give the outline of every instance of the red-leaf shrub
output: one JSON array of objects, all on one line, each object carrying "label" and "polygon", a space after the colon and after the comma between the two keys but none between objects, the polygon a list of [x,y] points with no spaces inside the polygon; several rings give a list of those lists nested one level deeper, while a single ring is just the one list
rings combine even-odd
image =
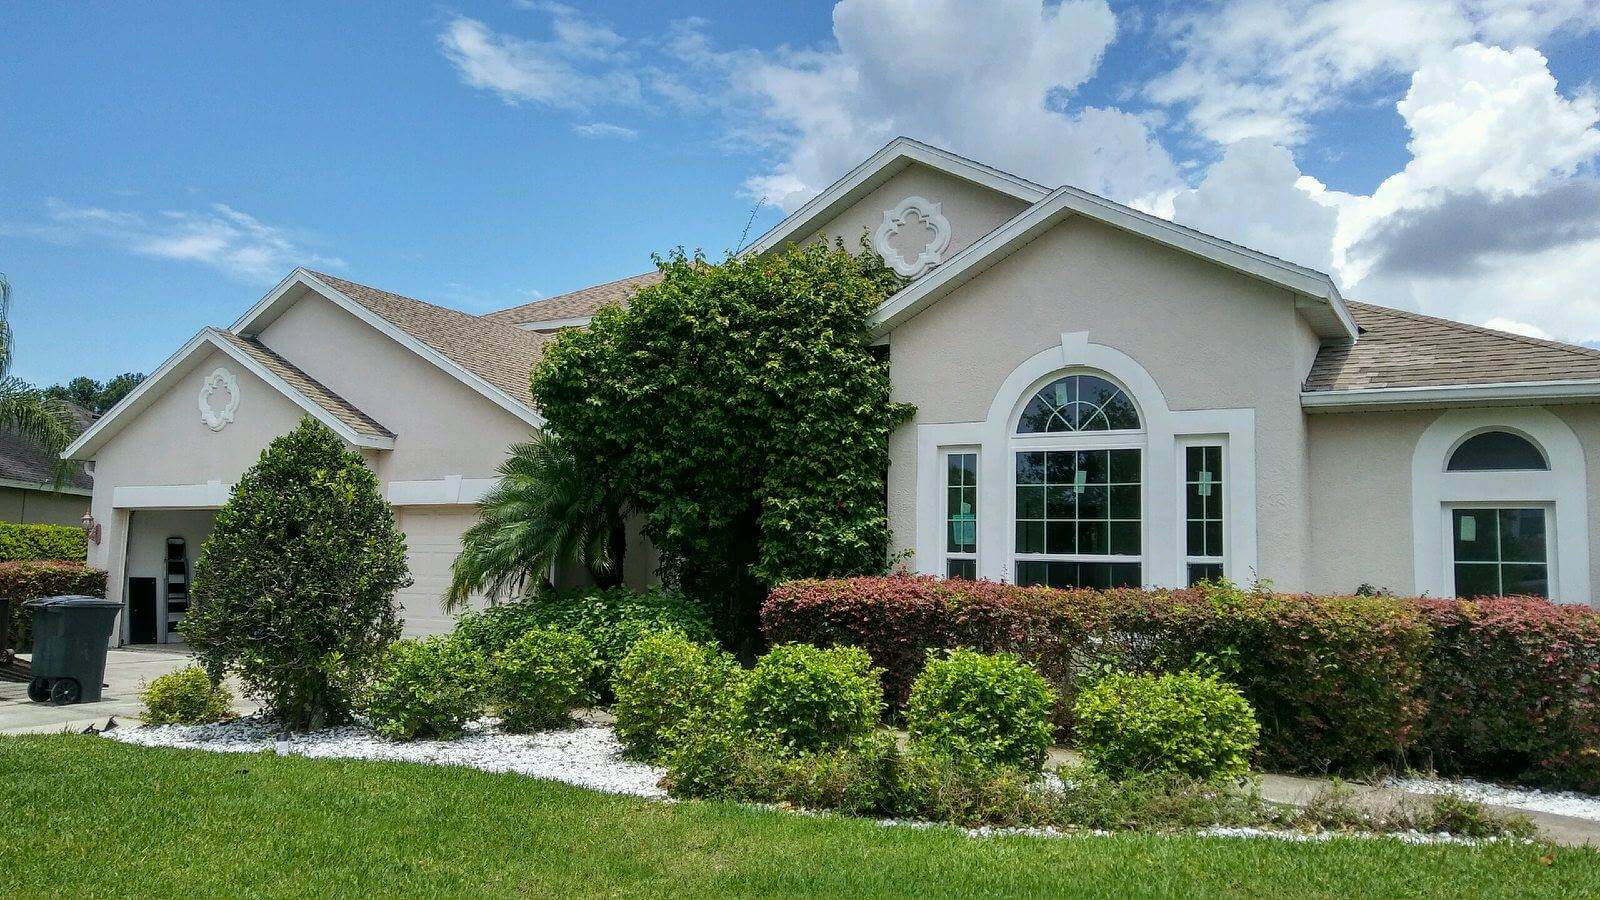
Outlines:
[{"label": "red-leaf shrub", "polygon": [[1420,692],[1429,712],[1416,754],[1445,771],[1508,778],[1585,791],[1600,791],[1600,613],[1587,606],[1553,604],[1539,598],[1497,598],[1474,601],[1415,600],[1431,628],[1434,641]]},{"label": "red-leaf shrub", "polygon": [[767,640],[860,645],[885,673],[888,701],[901,705],[930,648],[969,647],[986,652],[1014,652],[1040,669],[1058,689],[1057,723],[1070,734],[1070,709],[1085,673],[1109,668],[1137,671],[1174,671],[1198,667],[1214,669],[1240,688],[1260,717],[1262,761],[1271,767],[1310,770],[1358,768],[1396,757],[1414,741],[1424,709],[1418,695],[1429,632],[1414,603],[1390,597],[1316,597],[1243,592],[1230,589],[1067,591],[925,577],[890,577],[791,582],[774,591],[762,609]]},{"label": "red-leaf shrub", "polygon": [[27,600],[60,595],[78,594],[104,597],[106,584],[106,573],[92,568],[80,562],[27,560],[0,563],[0,656],[9,648],[21,652],[31,651],[32,612],[22,607]]}]

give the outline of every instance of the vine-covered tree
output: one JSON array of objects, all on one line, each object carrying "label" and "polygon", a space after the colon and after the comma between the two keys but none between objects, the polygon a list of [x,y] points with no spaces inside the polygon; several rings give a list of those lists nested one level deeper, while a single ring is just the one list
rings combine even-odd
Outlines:
[{"label": "vine-covered tree", "polygon": [[888,534],[883,490],[889,432],[909,416],[910,407],[891,402],[887,362],[873,354],[868,317],[883,300],[906,283],[875,256],[817,242],[760,256],[731,256],[718,264],[679,251],[657,261],[664,279],[634,295],[628,307],[600,310],[586,331],[566,333],[549,349],[533,377],[533,391],[550,429],[587,465],[624,485],[661,557],[662,576],[713,607],[728,640],[743,645],[753,638],[756,610],[769,585],[791,577],[847,575],[882,571],[887,566]]},{"label": "vine-covered tree", "polygon": [[195,564],[192,605],[183,622],[183,633],[214,677],[235,671],[247,688],[284,727],[293,730],[315,729],[347,720],[352,700],[386,646],[399,636],[401,625],[393,594],[411,583],[405,559],[405,542],[373,472],[326,427],[306,417],[295,430],[274,440],[235,486]]}]

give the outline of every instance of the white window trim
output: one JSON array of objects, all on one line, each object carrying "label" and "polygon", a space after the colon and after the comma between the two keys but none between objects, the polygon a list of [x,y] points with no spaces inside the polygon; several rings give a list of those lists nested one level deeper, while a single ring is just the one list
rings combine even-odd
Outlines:
[{"label": "white window trim", "polygon": [[[1414,450],[1412,468],[1414,591],[1419,595],[1454,597],[1453,545],[1450,539],[1449,507],[1465,505],[1550,508],[1546,523],[1550,552],[1548,560],[1550,599],[1570,603],[1591,603],[1590,586],[1588,504],[1585,461],[1582,446],[1570,426],[1546,409],[1535,407],[1461,409],[1444,412],[1423,432]],[[1487,430],[1507,430],[1530,439],[1543,453],[1551,468],[1547,471],[1446,471],[1449,455],[1468,437]]]},{"label": "white window trim", "polygon": [[[1176,467],[1175,478],[1179,488],[1180,546],[1183,552],[1183,578],[1188,583],[1188,566],[1222,564],[1223,577],[1232,580],[1237,579],[1230,554],[1235,511],[1232,507],[1232,463],[1227,434],[1210,436],[1189,435],[1178,438],[1178,449],[1175,457]],[[1187,450],[1191,447],[1221,447],[1221,480],[1223,495],[1223,555],[1219,557],[1194,556],[1188,554],[1187,513]]]},{"label": "white window trim", "polygon": [[[1013,436],[1011,429],[1032,388],[1051,375],[1071,369],[1093,370],[1108,376],[1127,391],[1139,409],[1144,428],[1142,515],[1144,537],[1142,575],[1146,587],[1181,587],[1187,583],[1177,446],[1179,437],[1226,438],[1232,477],[1224,481],[1230,510],[1226,553],[1234,578],[1257,575],[1257,547],[1255,445],[1255,413],[1254,409],[1171,410],[1155,381],[1139,363],[1115,348],[1090,342],[1088,332],[1063,332],[1060,342],[1020,363],[1003,381],[984,421],[917,425],[916,524],[913,565],[918,573],[943,573],[943,479],[941,447],[979,446],[979,577],[1010,582],[1014,568],[1013,479],[1010,446],[1031,441],[1033,436]],[[1114,439],[1115,432],[1078,436]],[[1173,477],[1151,478],[1158,472],[1171,472]]]},{"label": "white window trim", "polygon": [[[941,577],[948,577],[948,560],[961,560],[972,559],[976,564],[980,557],[979,552],[966,553],[949,551],[944,532],[950,515],[948,496],[948,457],[971,454],[977,456],[978,500],[974,508],[975,525],[981,535],[985,520],[982,498],[983,482],[982,475],[983,455],[980,447],[971,445],[955,445],[940,448],[939,458],[942,471],[946,473],[943,488],[939,495],[941,528],[940,543],[942,550],[942,560],[946,563],[938,573]],[[981,563],[978,570],[981,574]]]}]

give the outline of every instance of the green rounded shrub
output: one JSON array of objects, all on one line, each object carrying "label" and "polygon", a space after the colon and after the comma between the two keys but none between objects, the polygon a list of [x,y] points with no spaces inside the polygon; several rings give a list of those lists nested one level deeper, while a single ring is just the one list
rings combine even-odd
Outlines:
[{"label": "green rounded shrub", "polygon": [[1050,719],[1055,697],[1042,675],[1011,654],[985,654],[957,648],[943,658],[932,657],[912,686],[906,717],[912,741],[920,751],[948,756],[953,761],[988,768],[1001,765],[1036,771],[1044,761],[1052,734]]},{"label": "green rounded shrub", "polygon": [[147,725],[195,725],[219,722],[231,717],[232,694],[224,685],[214,682],[200,666],[190,666],[155,678],[141,692],[144,709],[140,718]]},{"label": "green rounded shrub", "polygon": [[1230,777],[1246,774],[1260,732],[1253,710],[1237,689],[1213,676],[1183,672],[1158,675],[1112,674],[1082,692],[1074,708],[1079,749],[1093,766],[1113,778],[1155,772],[1173,772],[1197,778]]},{"label": "green rounded shrub", "polygon": [[695,641],[711,642],[714,638],[705,610],[682,595],[658,588],[639,593],[623,587],[606,590],[587,589],[564,592],[545,592],[519,601],[499,604],[459,616],[455,633],[490,657],[533,628],[557,628],[583,636],[593,647],[597,663],[590,677],[589,689],[597,698],[609,697],[614,669],[633,644],[643,636],[666,630],[680,631]]},{"label": "green rounded shrub", "polygon": [[743,729],[772,741],[788,752],[811,752],[840,746],[871,731],[878,725],[884,698],[878,672],[864,650],[852,647],[819,648],[806,644],[782,644],[760,658],[743,679],[737,701],[737,722]]},{"label": "green rounded shrub", "polygon": [[647,635],[634,644],[618,665],[612,682],[616,700],[613,707],[618,737],[632,754],[648,760],[660,759],[669,746],[669,735],[696,713],[720,703],[739,675],[738,662],[729,654],[695,641],[678,631],[668,631]]},{"label": "green rounded shrub", "polygon": [[381,660],[377,674],[365,692],[363,711],[376,732],[393,740],[458,737],[466,723],[478,717],[484,709],[485,660],[472,648],[448,636],[435,636],[430,638],[401,640],[390,645]]},{"label": "green rounded shrub", "polygon": [[503,729],[516,732],[533,731],[557,726],[566,723],[570,709],[587,698],[586,683],[595,666],[594,647],[581,635],[557,629],[535,628],[527,631],[493,656],[490,662],[489,686],[494,706],[501,717]]}]

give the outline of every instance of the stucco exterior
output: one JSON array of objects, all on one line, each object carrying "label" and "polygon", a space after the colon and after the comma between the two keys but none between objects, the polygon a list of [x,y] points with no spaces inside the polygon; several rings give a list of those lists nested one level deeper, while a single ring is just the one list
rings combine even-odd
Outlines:
[{"label": "stucco exterior", "polygon": [[839,214],[811,230],[796,243],[805,243],[819,238],[843,240],[847,249],[856,250],[863,234],[871,234],[882,223],[885,212],[907,197],[919,197],[940,204],[942,214],[949,220],[951,233],[944,257],[948,259],[1024,209],[1026,204],[1014,198],[921,165],[912,164]]},{"label": "stucco exterior", "polygon": [[[1260,574],[1284,585],[1305,585],[1310,578],[1310,470],[1305,450],[1307,425],[1299,401],[1299,385],[1318,347],[1318,339],[1297,315],[1294,300],[1276,288],[1086,219],[1071,217],[889,334],[894,399],[917,405],[916,418],[892,437],[888,508],[897,548],[912,548],[918,499],[914,487],[916,426],[983,420],[1008,374],[1031,355],[1060,342],[1063,332],[1087,332],[1090,341],[1124,352],[1150,372],[1173,410],[1247,408],[1255,410],[1259,499]],[[1196,365],[1197,347],[1205,364]]]}]

